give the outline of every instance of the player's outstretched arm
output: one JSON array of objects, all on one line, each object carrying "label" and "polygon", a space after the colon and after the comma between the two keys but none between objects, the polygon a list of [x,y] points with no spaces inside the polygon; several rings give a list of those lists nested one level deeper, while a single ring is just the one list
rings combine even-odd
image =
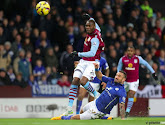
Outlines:
[{"label": "player's outstretched arm", "polygon": [[125,118],[125,103],[121,103],[119,104],[120,110],[121,119],[124,120]]},{"label": "player's outstretched arm", "polygon": [[98,79],[102,80],[102,77],[103,75],[99,69],[99,65],[97,63],[93,63],[95,67],[95,72]]}]

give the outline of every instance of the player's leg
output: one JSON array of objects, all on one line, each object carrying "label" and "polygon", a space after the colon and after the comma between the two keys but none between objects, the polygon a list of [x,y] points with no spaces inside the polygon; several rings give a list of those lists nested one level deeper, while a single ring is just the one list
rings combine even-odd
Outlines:
[{"label": "player's leg", "polygon": [[62,115],[66,116],[70,114],[73,114],[72,108],[75,97],[76,97],[79,84],[80,79],[82,76],[82,72],[81,71],[77,69],[77,70],[74,71],[74,73],[71,88],[70,86],[69,97],[69,101],[68,106],[66,112],[65,111]]},{"label": "player's leg", "polygon": [[[97,91],[98,91],[100,87],[100,83],[96,83],[90,82],[91,86]],[[94,99],[93,93],[89,92],[88,101],[89,102],[93,101]]]},{"label": "player's leg", "polygon": [[90,92],[93,93],[94,97],[97,98],[100,94],[94,89],[93,88],[89,82],[90,81],[92,81],[96,75],[95,74],[95,68],[93,64],[91,63],[90,65],[89,63],[85,70],[83,74],[81,79],[80,80],[80,84],[83,85],[84,88]]},{"label": "player's leg", "polygon": [[76,114],[80,114],[81,104],[82,106],[82,101],[85,96],[87,92],[87,90],[81,85],[80,84],[78,97],[77,101],[76,110]]},{"label": "player's leg", "polygon": [[128,98],[128,101],[126,111],[126,116],[127,118],[129,114],[133,105],[134,100],[134,96],[138,88],[139,84],[139,79],[138,81],[130,83],[129,84]]}]

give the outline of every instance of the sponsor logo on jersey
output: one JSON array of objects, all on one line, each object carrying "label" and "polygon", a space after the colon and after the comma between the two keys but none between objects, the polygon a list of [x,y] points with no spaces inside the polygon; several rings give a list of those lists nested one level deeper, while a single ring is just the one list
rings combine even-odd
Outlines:
[{"label": "sponsor logo on jersey", "polygon": [[129,60],[124,60],[124,62],[129,62]]},{"label": "sponsor logo on jersey", "polygon": [[132,65],[134,64],[130,63],[129,62],[128,67],[132,68],[134,66]]}]

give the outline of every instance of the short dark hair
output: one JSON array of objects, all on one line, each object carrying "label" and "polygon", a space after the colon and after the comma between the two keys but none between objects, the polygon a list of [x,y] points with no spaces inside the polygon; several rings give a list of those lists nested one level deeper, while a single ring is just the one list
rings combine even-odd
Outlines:
[{"label": "short dark hair", "polygon": [[130,47],[131,48],[135,50],[134,46],[128,46],[127,51]]},{"label": "short dark hair", "polygon": [[125,71],[121,70],[119,72],[123,73],[126,80],[127,76],[127,73]]}]

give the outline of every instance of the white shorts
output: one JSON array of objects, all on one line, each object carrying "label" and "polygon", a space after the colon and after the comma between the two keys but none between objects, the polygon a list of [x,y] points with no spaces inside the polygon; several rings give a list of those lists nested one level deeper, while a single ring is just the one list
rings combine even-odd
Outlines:
[{"label": "white shorts", "polygon": [[[98,91],[100,87],[100,83],[96,83],[90,82],[91,86],[95,89],[94,90]],[[90,96],[94,97],[93,93],[89,92]],[[84,88],[81,84],[80,87]]]},{"label": "white shorts", "polygon": [[94,63],[100,63],[97,61],[88,61],[81,59],[79,63],[75,69],[74,71],[73,78],[76,77],[80,78],[81,80],[82,76],[83,76],[87,78],[88,78],[89,81],[92,81],[96,75],[95,74],[95,68],[93,64]]},{"label": "white shorts", "polygon": [[139,78],[137,81],[133,82],[126,82],[125,81],[124,86],[127,93],[130,89],[131,90],[136,92],[138,88],[139,84]]},{"label": "white shorts", "polygon": [[96,119],[98,119],[104,116],[105,114],[99,111],[96,106],[96,100],[95,100],[91,102],[90,102],[83,107],[83,112],[84,113],[80,114],[80,120]]}]

